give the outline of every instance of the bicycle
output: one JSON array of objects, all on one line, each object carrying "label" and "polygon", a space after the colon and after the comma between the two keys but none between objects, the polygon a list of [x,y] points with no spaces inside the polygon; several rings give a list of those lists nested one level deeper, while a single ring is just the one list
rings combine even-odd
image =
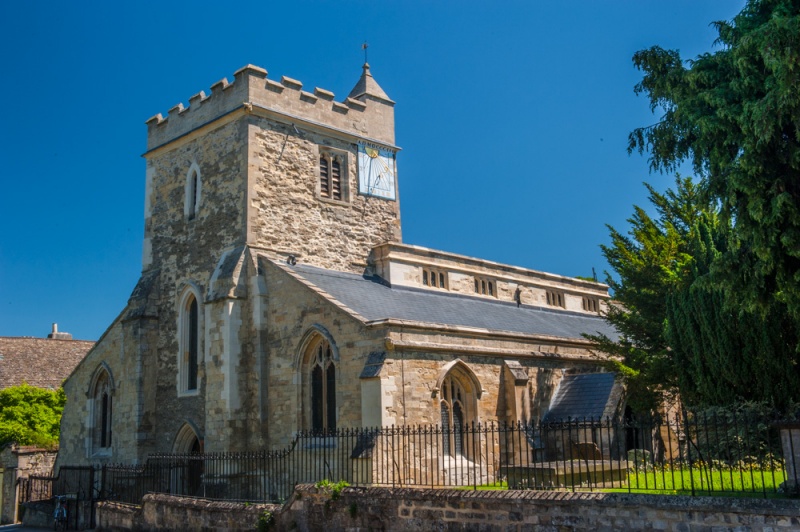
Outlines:
[{"label": "bicycle", "polygon": [[67,497],[63,494],[54,496],[55,501],[54,520],[53,526],[54,530],[67,530],[68,523],[68,519],[66,503]]}]

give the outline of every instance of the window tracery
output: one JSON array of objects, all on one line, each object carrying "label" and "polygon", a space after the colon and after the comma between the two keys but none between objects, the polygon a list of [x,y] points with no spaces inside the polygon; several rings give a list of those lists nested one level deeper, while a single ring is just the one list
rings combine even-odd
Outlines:
[{"label": "window tracery", "polygon": [[334,431],[337,425],[336,392],[336,362],[334,358],[334,352],[330,342],[322,336],[318,336],[311,343],[307,351],[305,368],[303,369],[307,383],[307,396],[309,401],[307,425],[310,430],[317,432],[325,432]]}]

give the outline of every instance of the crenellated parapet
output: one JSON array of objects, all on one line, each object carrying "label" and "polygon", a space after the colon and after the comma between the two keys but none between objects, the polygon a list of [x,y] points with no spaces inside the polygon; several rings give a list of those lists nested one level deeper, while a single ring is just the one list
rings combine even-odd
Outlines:
[{"label": "crenellated parapet", "polygon": [[146,121],[148,128],[148,151],[165,145],[196,130],[236,113],[250,113],[266,116],[277,121],[330,132],[338,136],[366,139],[390,146],[394,146],[394,103],[376,84],[369,71],[369,66],[365,64],[361,79],[348,97],[338,102],[333,92],[317,87],[311,91],[303,89],[303,82],[284,76],[278,81],[268,78],[267,70],[249,64],[234,73],[234,79],[231,83],[225,78],[211,85],[209,95],[202,91],[190,97],[188,107],[181,102],[169,109],[166,117],[159,113]]}]

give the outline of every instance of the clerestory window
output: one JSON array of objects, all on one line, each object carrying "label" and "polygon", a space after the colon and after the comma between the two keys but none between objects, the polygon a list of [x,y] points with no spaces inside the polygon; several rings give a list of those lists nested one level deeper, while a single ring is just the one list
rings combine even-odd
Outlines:
[{"label": "clerestory window", "polygon": [[422,285],[436,288],[449,289],[447,272],[430,268],[422,268]]},{"label": "clerestory window", "polygon": [[584,297],[582,302],[583,306],[583,310],[588,312],[599,313],[599,302],[597,298]]},{"label": "clerestory window", "polygon": [[564,308],[565,304],[564,294],[560,292],[551,290],[546,290],[546,300],[548,305],[551,306],[561,307]]},{"label": "clerestory window", "polygon": [[475,293],[489,296],[496,297],[495,284],[493,280],[480,277],[474,277],[474,283]]}]

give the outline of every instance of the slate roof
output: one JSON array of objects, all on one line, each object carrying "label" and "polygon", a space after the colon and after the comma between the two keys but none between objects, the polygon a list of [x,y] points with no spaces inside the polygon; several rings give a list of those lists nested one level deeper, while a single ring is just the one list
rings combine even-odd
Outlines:
[{"label": "slate roof", "polygon": [[615,382],[615,373],[592,373],[590,374],[576,374],[564,376],[552,400],[550,409],[544,417],[544,421],[564,421],[568,418],[577,419],[601,419],[605,414],[605,408],[609,401]]},{"label": "slate roof", "polygon": [[33,386],[54,389],[58,388],[95,344],[91,341],[52,339],[28,337],[0,337],[0,389],[19,385],[25,382]]},{"label": "slate roof", "polygon": [[613,339],[617,338],[617,332],[600,317],[565,311],[559,311],[524,305],[517,307],[516,303],[446,292],[406,287],[389,287],[378,278],[323,269],[311,266],[298,264],[289,268],[305,281],[319,288],[369,321],[392,319],[415,321],[426,323],[479,328],[494,331],[501,331],[575,339],[581,339],[583,333],[591,334],[602,333]]}]

